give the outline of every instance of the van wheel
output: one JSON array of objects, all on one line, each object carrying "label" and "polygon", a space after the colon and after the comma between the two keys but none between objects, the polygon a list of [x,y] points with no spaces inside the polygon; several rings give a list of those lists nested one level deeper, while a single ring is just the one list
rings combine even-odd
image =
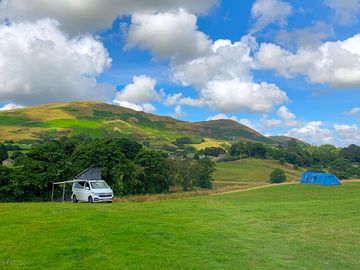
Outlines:
[{"label": "van wheel", "polygon": [[72,199],[74,203],[77,203],[78,201],[76,195],[75,196],[74,194]]},{"label": "van wheel", "polygon": [[93,199],[90,195],[88,198],[88,202],[91,203],[93,203]]}]

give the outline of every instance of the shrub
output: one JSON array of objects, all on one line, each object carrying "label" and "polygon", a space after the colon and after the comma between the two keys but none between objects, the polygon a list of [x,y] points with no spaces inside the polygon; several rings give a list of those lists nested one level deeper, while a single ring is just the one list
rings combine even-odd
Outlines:
[{"label": "shrub", "polygon": [[273,183],[282,183],[286,181],[286,176],[283,170],[278,168],[274,169],[270,175],[270,182]]}]

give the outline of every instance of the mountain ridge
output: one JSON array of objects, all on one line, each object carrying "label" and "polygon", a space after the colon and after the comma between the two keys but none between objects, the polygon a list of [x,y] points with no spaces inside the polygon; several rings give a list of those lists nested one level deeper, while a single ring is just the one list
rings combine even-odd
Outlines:
[{"label": "mountain ridge", "polygon": [[264,143],[269,144],[278,144],[279,142],[271,139],[248,127],[230,119],[194,122],[189,122],[177,119],[167,116],[161,116],[149,113],[136,111],[131,109],[105,103],[93,101],[82,101],[80,102],[54,103],[0,112],[0,140],[29,141],[35,141],[44,136],[51,136],[56,137],[77,135],[85,133],[94,138],[99,137],[127,137],[139,141],[151,141],[158,145],[171,143],[178,138],[185,137],[191,137],[195,142],[208,139],[216,142],[216,144],[237,140],[244,140]]}]

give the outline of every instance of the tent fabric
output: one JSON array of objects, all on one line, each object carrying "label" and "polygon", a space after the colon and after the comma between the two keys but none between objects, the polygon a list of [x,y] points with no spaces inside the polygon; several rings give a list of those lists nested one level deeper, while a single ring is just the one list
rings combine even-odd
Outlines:
[{"label": "tent fabric", "polygon": [[302,176],[300,182],[302,184],[308,184],[327,185],[341,185],[341,183],[340,181],[335,175],[331,174],[320,173],[310,172],[305,172]]},{"label": "tent fabric", "polygon": [[102,180],[101,171],[101,169],[99,168],[88,168],[77,176],[76,177],[75,179],[80,180]]}]

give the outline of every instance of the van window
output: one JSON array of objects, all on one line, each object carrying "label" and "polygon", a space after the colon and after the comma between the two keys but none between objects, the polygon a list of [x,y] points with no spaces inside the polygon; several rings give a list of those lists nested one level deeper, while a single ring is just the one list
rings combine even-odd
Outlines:
[{"label": "van window", "polygon": [[74,187],[74,188],[79,189],[83,189],[84,188],[85,182],[75,182]]},{"label": "van window", "polygon": [[90,186],[88,182],[85,183],[85,188],[89,188],[90,190]]}]

